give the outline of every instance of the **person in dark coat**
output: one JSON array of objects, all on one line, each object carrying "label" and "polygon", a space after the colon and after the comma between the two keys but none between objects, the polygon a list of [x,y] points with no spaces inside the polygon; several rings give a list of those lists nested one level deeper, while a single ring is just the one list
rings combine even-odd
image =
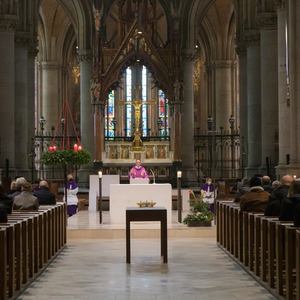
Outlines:
[{"label": "person in dark coat", "polygon": [[296,180],[289,186],[288,196],[284,199],[283,200],[281,207],[279,219],[283,221],[294,221],[296,225],[300,223],[299,216],[300,196],[300,180]]},{"label": "person in dark coat", "polygon": [[6,212],[7,214],[11,214],[12,210],[13,200],[6,195],[4,189],[4,188],[1,184],[0,187],[0,208]]},{"label": "person in dark coat", "polygon": [[7,221],[8,221],[6,208],[1,204],[0,205],[0,223],[7,223]]},{"label": "person in dark coat", "polygon": [[39,189],[35,191],[34,191],[33,195],[37,197],[40,205],[54,205],[56,204],[56,200],[55,195],[51,192],[50,192],[48,183],[44,180],[41,180],[39,184]]},{"label": "person in dark coat", "polygon": [[287,175],[286,175],[282,177],[281,182],[281,186],[280,186],[273,191],[270,197],[265,211],[265,215],[268,216],[280,216],[281,207],[284,200],[285,199],[287,198],[288,192],[290,186],[294,180],[293,176]]},{"label": "person in dark coat", "polygon": [[246,192],[240,199],[240,207],[241,211],[252,212],[264,212],[267,205],[267,204],[270,194],[263,189],[261,183],[261,179],[257,177],[252,177],[250,180],[250,188],[249,192]]},{"label": "person in dark coat", "polygon": [[270,177],[268,176],[263,176],[262,179],[262,186],[266,192],[269,192],[271,194],[273,190]]}]

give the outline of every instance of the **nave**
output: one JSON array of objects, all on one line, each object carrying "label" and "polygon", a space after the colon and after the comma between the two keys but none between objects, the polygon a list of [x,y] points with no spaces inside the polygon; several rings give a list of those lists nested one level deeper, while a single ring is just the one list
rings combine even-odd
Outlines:
[{"label": "nave", "polygon": [[125,265],[125,239],[75,239],[69,240],[68,245],[63,251],[43,273],[18,299],[23,300],[36,300],[53,299],[57,300],[80,299],[94,299],[117,300],[130,299],[157,300],[176,299],[194,300],[198,299],[225,300],[245,299],[250,300],[270,300],[275,298],[234,262],[216,245],[215,238],[211,236],[206,238],[174,239],[169,239],[169,263],[165,265],[160,263],[159,252],[159,239],[132,239],[132,265]]}]

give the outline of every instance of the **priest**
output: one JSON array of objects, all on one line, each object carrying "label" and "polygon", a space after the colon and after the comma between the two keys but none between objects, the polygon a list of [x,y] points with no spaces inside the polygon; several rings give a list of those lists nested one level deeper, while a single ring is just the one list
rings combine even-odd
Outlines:
[{"label": "priest", "polygon": [[141,160],[137,159],[136,162],[135,166],[132,167],[129,174],[130,179],[143,178],[148,178],[148,174],[146,170],[141,164]]}]

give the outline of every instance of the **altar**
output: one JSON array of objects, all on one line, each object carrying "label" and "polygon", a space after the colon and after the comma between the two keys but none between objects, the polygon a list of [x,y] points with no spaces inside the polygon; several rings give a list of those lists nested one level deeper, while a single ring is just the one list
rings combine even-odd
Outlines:
[{"label": "altar", "polygon": [[151,201],[156,202],[156,206],[163,207],[167,208],[167,218],[168,224],[172,224],[172,189],[171,184],[110,184],[110,224],[125,224],[125,220],[126,208],[136,206],[137,208],[137,203],[141,201]]}]

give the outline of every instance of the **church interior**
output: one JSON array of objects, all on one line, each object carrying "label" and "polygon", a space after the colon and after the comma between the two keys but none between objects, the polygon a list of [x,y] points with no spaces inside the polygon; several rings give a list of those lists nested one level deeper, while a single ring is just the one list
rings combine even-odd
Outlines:
[{"label": "church interior", "polygon": [[297,138],[300,127],[300,92],[300,55],[297,44],[300,40],[300,1],[293,0],[0,0],[0,151],[0,299],[143,299],[300,299],[300,145]]}]

